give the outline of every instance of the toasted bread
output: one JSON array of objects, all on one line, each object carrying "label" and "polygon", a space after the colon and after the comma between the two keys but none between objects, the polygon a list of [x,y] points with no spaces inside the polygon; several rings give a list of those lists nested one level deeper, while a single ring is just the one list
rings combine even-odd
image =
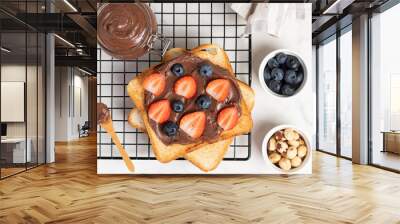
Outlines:
[{"label": "toasted bread", "polygon": [[[199,168],[203,171],[207,172],[215,169],[219,164],[222,160],[231,143],[233,138],[228,139],[219,141],[218,142],[205,145],[202,146],[193,151],[189,152],[184,155],[184,158]],[[146,131],[143,121],[137,108],[133,108],[130,113],[128,117],[128,121],[130,125],[142,131]],[[238,83],[244,99],[246,104],[251,111],[254,106],[254,93],[250,87],[243,83],[239,81]]]},{"label": "toasted bread", "polygon": [[[229,140],[230,143],[232,137],[242,134],[248,133],[252,127],[252,121],[249,109],[243,99],[240,103],[242,113],[236,126],[232,129],[228,131],[223,131],[218,138],[213,142],[206,142],[198,144],[195,143],[191,144],[176,144],[166,145],[162,143],[150,126],[144,106],[144,91],[142,84],[143,77],[151,73],[152,69],[150,68],[139,75],[128,83],[128,93],[134,102],[139,111],[145,128],[152,144],[154,153],[160,162],[168,162],[186,154],[192,150],[201,148],[215,142],[223,140]],[[205,45],[202,45],[189,52],[200,58],[209,60],[215,64],[228,70],[233,77],[231,65],[225,52],[220,48],[214,45],[209,44]],[[179,55],[182,50],[174,50],[168,54],[165,58],[168,59],[169,55]],[[242,92],[242,98],[246,97]],[[251,88],[249,87],[250,91],[252,92]],[[174,59],[174,56],[170,57]],[[254,100],[253,96],[252,100]]]},{"label": "toasted bread", "polygon": [[[202,170],[206,172],[213,170],[217,167],[222,160],[231,143],[233,138],[225,140],[203,146],[194,151],[185,154],[184,157],[186,159],[196,166]],[[251,111],[254,106],[254,92],[249,86],[242,82],[238,80],[238,84],[241,91],[246,104]],[[128,122],[134,127],[140,130],[145,131],[144,123],[141,118],[139,110],[133,108],[129,115]],[[163,58],[164,62],[171,60],[176,57],[186,52],[183,48],[172,48],[166,52]]]}]

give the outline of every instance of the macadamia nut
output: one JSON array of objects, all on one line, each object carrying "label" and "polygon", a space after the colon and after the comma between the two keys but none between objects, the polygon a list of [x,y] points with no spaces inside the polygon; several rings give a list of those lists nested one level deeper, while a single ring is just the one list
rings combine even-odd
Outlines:
[{"label": "macadamia nut", "polygon": [[303,158],[307,153],[307,147],[303,145],[302,144],[299,148],[298,146],[297,153],[298,157]]},{"label": "macadamia nut", "polygon": [[301,158],[300,158],[297,156],[295,156],[295,157],[291,159],[291,166],[294,167],[298,167],[300,166],[302,162]]},{"label": "macadamia nut", "polygon": [[297,140],[301,137],[300,136],[298,132],[294,131],[294,135],[293,133],[294,137],[294,139]]},{"label": "macadamia nut", "polygon": [[280,161],[281,159],[281,155],[278,153],[275,152],[273,153],[269,156],[270,161],[275,164],[276,163]]},{"label": "macadamia nut", "polygon": [[284,133],[284,137],[289,141],[294,140],[292,135],[293,131],[294,130],[290,128],[286,128],[288,129],[285,129],[283,133]]},{"label": "macadamia nut", "polygon": [[300,141],[295,140],[293,141],[288,141],[288,143],[289,145],[297,148],[300,144]]},{"label": "macadamia nut", "polygon": [[299,134],[291,128],[287,128],[289,129],[285,129],[284,132],[284,137],[289,141],[293,141],[298,139],[299,138]]},{"label": "macadamia nut", "polygon": [[276,143],[277,145],[277,143],[275,139],[273,138],[272,137],[269,141],[268,148],[269,151],[275,151],[277,147]]},{"label": "macadamia nut", "polygon": [[279,162],[279,167],[282,169],[287,171],[291,169],[291,164],[290,160],[286,158],[282,158]]},{"label": "macadamia nut", "polygon": [[292,146],[293,147],[289,147],[286,153],[286,158],[291,159],[292,159],[297,156],[297,148]]}]

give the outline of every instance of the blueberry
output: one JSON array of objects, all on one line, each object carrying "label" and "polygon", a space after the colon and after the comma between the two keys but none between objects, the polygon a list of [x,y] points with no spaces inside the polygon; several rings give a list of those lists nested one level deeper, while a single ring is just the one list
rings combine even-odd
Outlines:
[{"label": "blueberry", "polygon": [[288,56],[286,63],[287,68],[297,70],[299,68],[300,64],[299,60],[294,56]]},{"label": "blueberry", "polygon": [[162,129],[165,134],[170,137],[175,136],[178,130],[178,125],[173,122],[169,121],[167,122],[163,125]]},{"label": "blueberry", "polygon": [[287,84],[285,84],[283,85],[281,90],[283,95],[290,96],[294,95],[295,91],[295,90],[296,89],[291,86]]},{"label": "blueberry", "polygon": [[288,56],[287,55],[283,53],[280,53],[275,56],[275,57],[279,64],[285,64]]},{"label": "blueberry", "polygon": [[296,71],[292,70],[287,70],[284,77],[284,81],[288,84],[292,85],[296,85],[297,75]]},{"label": "blueberry", "polygon": [[272,58],[268,61],[267,65],[268,63],[269,68],[274,69],[272,68],[277,68],[279,65],[278,61],[274,58]]},{"label": "blueberry", "polygon": [[274,92],[278,94],[280,93],[281,86],[281,82],[276,80],[271,80],[267,82],[267,86]]},{"label": "blueberry", "polygon": [[266,66],[265,65],[264,72],[263,76],[265,81],[267,81],[271,79],[271,73],[268,67]]},{"label": "blueberry", "polygon": [[184,103],[181,101],[177,100],[173,102],[172,105],[174,112],[181,113],[179,112],[183,112],[184,108]]},{"label": "blueberry", "polygon": [[200,108],[204,109],[208,109],[210,107],[211,103],[211,99],[206,95],[202,95],[197,98],[196,103]]},{"label": "blueberry", "polygon": [[284,76],[284,71],[282,69],[278,68],[274,68],[273,70],[272,68],[271,74],[271,78],[274,80],[279,81],[283,80]]},{"label": "blueberry", "polygon": [[177,63],[178,64],[174,64],[171,68],[171,72],[175,75],[179,77],[180,76],[184,75],[184,69],[182,65]]},{"label": "blueberry", "polygon": [[210,65],[206,64],[204,65],[202,65],[199,70],[200,75],[208,77],[212,77],[211,76],[213,72],[212,67]]},{"label": "blueberry", "polygon": [[304,76],[303,72],[299,71],[297,73],[296,81],[295,79],[294,85],[300,85],[304,80]]}]

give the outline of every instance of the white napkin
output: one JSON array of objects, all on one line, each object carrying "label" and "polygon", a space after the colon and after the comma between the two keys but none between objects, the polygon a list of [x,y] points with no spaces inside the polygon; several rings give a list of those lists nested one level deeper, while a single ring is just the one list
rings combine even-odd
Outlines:
[{"label": "white napkin", "polygon": [[232,3],[231,6],[232,10],[242,17],[247,20],[247,24],[246,28],[244,32],[241,36],[246,36],[253,33],[260,32],[266,33],[273,36],[279,37],[282,28],[288,16],[288,12],[289,4],[275,3]]}]

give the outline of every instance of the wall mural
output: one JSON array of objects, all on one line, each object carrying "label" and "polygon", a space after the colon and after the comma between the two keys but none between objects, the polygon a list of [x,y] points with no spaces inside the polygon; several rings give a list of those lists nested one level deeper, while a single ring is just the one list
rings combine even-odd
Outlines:
[{"label": "wall mural", "polygon": [[[98,127],[97,140],[98,174],[105,174],[300,174],[311,174],[312,147],[309,133],[315,135],[315,107],[306,99],[313,96],[311,70],[311,4],[189,3],[152,3],[148,4],[130,3],[103,3],[98,5],[97,29],[98,33],[98,69],[97,117]],[[296,38],[285,30],[299,31]]]}]

